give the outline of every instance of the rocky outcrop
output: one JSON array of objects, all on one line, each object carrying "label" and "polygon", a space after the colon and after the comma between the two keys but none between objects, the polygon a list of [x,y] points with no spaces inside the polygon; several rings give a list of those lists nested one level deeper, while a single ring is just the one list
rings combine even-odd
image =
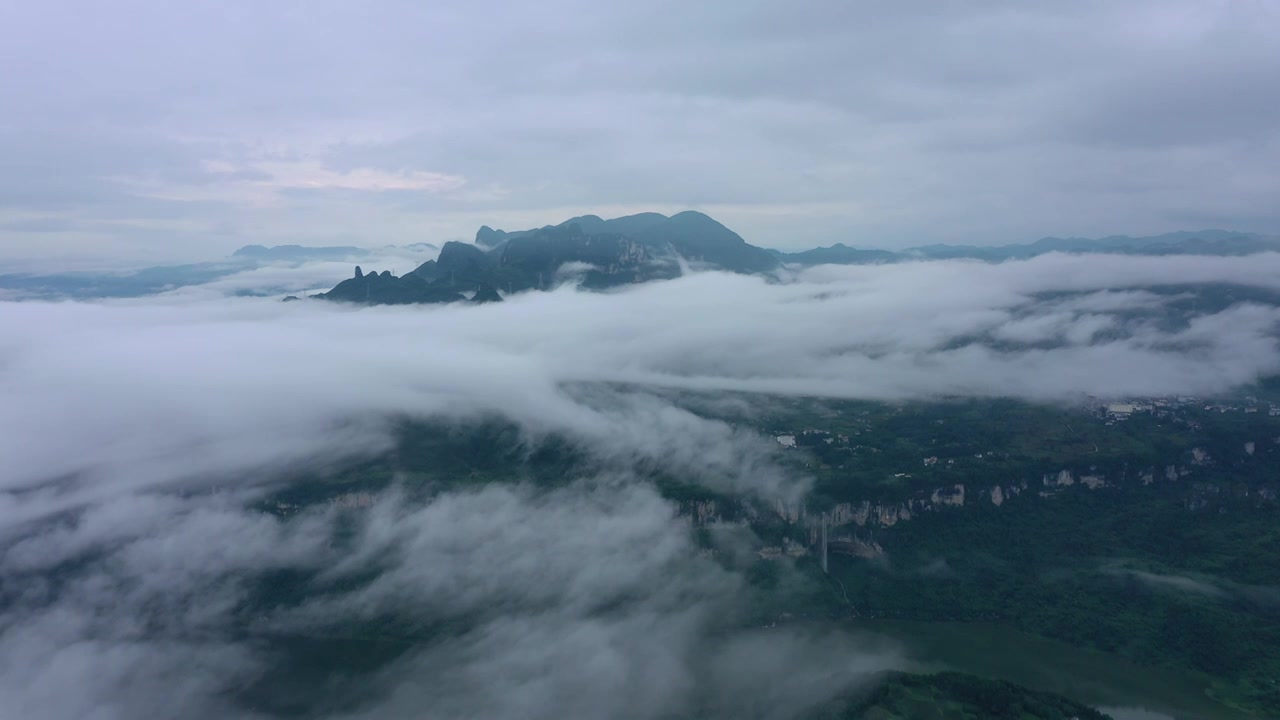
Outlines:
[{"label": "rocky outcrop", "polygon": [[962,484],[957,484],[953,486],[935,489],[930,496],[931,507],[946,506],[962,507],[965,503],[965,486]]},{"label": "rocky outcrop", "polygon": [[[1131,483],[1149,486],[1160,482],[1173,483],[1193,474],[1193,468],[1176,463],[1159,467],[1147,467],[1131,473],[1123,472],[1111,477],[1092,467],[1084,473],[1067,468],[1041,475],[1038,482],[1021,481],[982,487],[956,483],[918,492],[912,497],[898,501],[869,501],[838,503],[818,513],[799,504],[779,499],[767,504],[750,501],[707,500],[685,502],[680,512],[692,526],[703,527],[724,523],[727,515],[732,522],[750,524],[770,515],[806,531],[809,552],[820,545],[824,527],[827,533],[829,552],[873,558],[884,551],[873,539],[860,539],[858,530],[865,529],[870,532],[908,522],[924,513],[983,505],[998,508],[1030,490],[1040,497],[1050,498],[1068,491],[1095,491]],[[1253,497],[1260,501],[1275,502],[1280,498],[1280,490],[1270,485],[1251,489],[1226,489],[1212,482],[1197,482],[1188,487],[1186,507],[1195,511],[1213,505],[1219,497]],[[785,543],[759,550],[762,558],[800,557],[794,547]],[[1205,464],[1211,462],[1205,452],[1191,456]]]},{"label": "rocky outcrop", "polygon": [[1076,481],[1074,475],[1068,470],[1064,469],[1053,475],[1047,474],[1042,477],[1042,481],[1043,485],[1049,488],[1055,488],[1068,487],[1074,485]]},{"label": "rocky outcrop", "polygon": [[[1029,489],[1027,481],[974,489],[960,484],[938,487],[909,499],[897,502],[881,502],[839,503],[820,515],[806,514],[803,509],[791,507],[780,501],[775,504],[774,510],[777,516],[790,523],[802,522],[811,528],[818,528],[824,520],[831,529],[849,526],[872,528],[889,528],[899,523],[909,521],[923,513],[963,507],[973,504],[973,498],[1000,507]],[[1115,482],[1096,470],[1078,474],[1069,469],[1063,469],[1056,472],[1043,474],[1040,479],[1039,496],[1049,498],[1069,488],[1081,487],[1091,491],[1115,486]],[[1161,469],[1148,468],[1138,473],[1136,478],[1144,485],[1152,485],[1158,476],[1167,481],[1176,481],[1191,474],[1192,470],[1180,465],[1168,465]]]},{"label": "rocky outcrop", "polygon": [[869,540],[864,540],[854,535],[843,535],[828,541],[828,549],[829,553],[848,555],[865,559],[872,559],[880,557],[885,554],[883,547],[873,539]]}]

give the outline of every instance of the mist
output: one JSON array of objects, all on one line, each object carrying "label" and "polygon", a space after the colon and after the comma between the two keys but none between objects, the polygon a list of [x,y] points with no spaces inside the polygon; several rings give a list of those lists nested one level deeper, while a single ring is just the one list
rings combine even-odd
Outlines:
[{"label": "mist", "polygon": [[[1233,286],[1280,292],[1280,254],[1242,258],[1045,256],[997,265],[958,261],[816,268],[771,279],[709,272],[597,294],[567,286],[480,306],[359,307],[242,296],[245,290],[277,286],[281,276],[256,270],[160,295],[119,301],[0,303],[0,612],[0,693],[22,717],[134,717],[182,707],[184,717],[273,716],[280,708],[252,700],[265,686],[289,697],[280,654],[261,638],[306,639],[392,627],[414,639],[363,677],[334,680],[323,715],[348,717],[666,717],[682,713],[791,717],[901,662],[893,651],[854,637],[814,637],[799,629],[744,629],[739,623],[750,592],[740,571],[702,557],[676,506],[626,467],[657,467],[716,491],[772,499],[802,499],[809,479],[778,459],[774,440],[676,404],[680,391],[716,391],[899,400],[997,395],[1064,404],[1084,398],[1223,393],[1280,370],[1277,307],[1248,300],[1181,310],[1190,286]],[[411,498],[396,486],[359,512],[324,505],[282,518],[254,508],[284,476],[301,477],[391,448],[398,418],[466,423],[494,417],[511,422],[527,437],[564,436],[607,468],[549,488],[500,484]],[[300,597],[266,603],[259,588],[276,575],[295,578]],[[288,270],[301,287],[317,283],[335,268],[317,264]]]}]

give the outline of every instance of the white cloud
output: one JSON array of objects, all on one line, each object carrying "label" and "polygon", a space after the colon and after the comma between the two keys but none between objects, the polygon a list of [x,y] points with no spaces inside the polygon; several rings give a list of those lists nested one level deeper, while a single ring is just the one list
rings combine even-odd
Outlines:
[{"label": "white cloud", "polygon": [[[882,398],[960,395],[1009,395],[1049,400],[1098,395],[1216,393],[1280,369],[1275,335],[1280,309],[1244,303],[1170,329],[1104,311],[1154,303],[1147,291],[1122,295],[1114,290],[1183,283],[1236,282],[1274,290],[1280,287],[1280,254],[1243,258],[1139,258],[1052,256],[995,265],[970,262],[927,262],[875,267],[818,267],[786,283],[708,272],[609,293],[582,293],[566,287],[554,292],[522,294],[495,305],[356,308],[311,301],[287,304],[268,299],[207,299],[217,288],[197,288],[166,297],[97,304],[10,303],[0,318],[0,387],[8,400],[0,410],[0,476],[13,487],[67,474],[88,473],[120,482],[143,483],[217,469],[231,471],[306,458],[318,448],[339,453],[377,445],[379,418],[396,413],[460,417],[499,412],[533,431],[562,431],[616,457],[661,458],[733,485],[751,482],[776,492],[788,482],[765,471],[768,456],[740,432],[639,396],[620,394],[575,395],[569,387],[582,383],[632,383],[667,388]],[[1057,346],[1004,351],[982,340],[986,334],[1025,341],[1056,340]],[[1075,300],[1036,300],[1039,292],[1083,293]],[[219,288],[242,290],[252,274],[219,281]],[[1066,310],[1072,301],[1089,312]],[[304,285],[315,280],[299,269]],[[1109,339],[1092,341],[1105,328]]]},{"label": "white cloud", "polygon": [[[102,303],[4,303],[0,314],[0,572],[9,579],[0,606],[0,695],[27,718],[138,717],[181,706],[190,718],[252,714],[235,700],[238,688],[289,695],[290,643],[386,626],[415,644],[374,674],[307,688],[307,697],[342,717],[415,717],[429,700],[437,717],[627,717],[787,715],[804,703],[821,701],[896,659],[859,638],[814,638],[788,628],[759,632],[742,629],[744,579],[735,571],[702,558],[674,506],[625,469],[641,464],[722,491],[794,498],[806,483],[776,462],[776,442],[669,403],[670,389],[730,389],[872,398],[930,397],[940,393],[1017,396],[1052,401],[1092,394],[1211,394],[1280,370],[1277,307],[1243,303],[1170,324],[1142,320],[1185,298],[1185,283],[1233,283],[1280,291],[1280,254],[1242,258],[1140,258],[1048,256],[996,265],[966,262],[815,268],[782,281],[709,272],[600,294],[565,288],[481,306],[358,307],[225,296],[250,286],[331,271],[327,264],[245,273],[187,293]],[[363,516],[317,507],[283,519],[247,509],[284,467],[303,477],[347,454],[374,453],[389,446],[386,417],[405,415],[455,420],[506,416],[532,435],[557,432],[597,459],[603,470],[550,489],[498,484],[418,498],[388,490]],[[264,602],[261,581],[297,579],[299,592]],[[1038,342],[1033,349],[1001,349],[992,337]]]},{"label": "white cloud", "polygon": [[[794,248],[833,243],[899,247],[936,242],[1014,242],[1049,235],[1143,234],[1216,226],[1280,233],[1275,203],[1280,102],[1261,91],[1280,68],[1276,11],[1265,3],[1141,2],[1012,7],[1007,2],[921,3],[899,8],[801,2],[783,9],[757,3],[715,4],[693,12],[671,1],[626,7],[557,0],[533,10],[517,2],[417,5],[388,0],[360,10],[320,0],[307,12],[243,2],[193,6],[182,13],[149,1],[126,13],[87,9],[73,24],[40,4],[13,11],[0,28],[0,65],[25,68],[0,80],[0,89],[16,108],[0,130],[0,204],[71,222],[88,236],[17,228],[0,236],[6,256],[100,253],[103,242],[140,256],[199,257],[250,242],[328,242],[328,237],[370,235],[382,242],[468,238],[481,223],[513,230],[605,210],[710,210],[756,244]],[[143,237],[96,223],[106,219],[146,220],[176,215],[201,227]],[[269,193],[245,173],[260,165],[286,186],[308,192]],[[147,198],[110,178],[144,178]],[[581,38],[608,38],[582,62]]]}]

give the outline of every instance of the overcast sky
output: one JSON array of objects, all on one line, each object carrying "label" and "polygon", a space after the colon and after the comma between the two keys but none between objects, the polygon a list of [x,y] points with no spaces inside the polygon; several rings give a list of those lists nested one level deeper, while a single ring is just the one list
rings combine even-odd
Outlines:
[{"label": "overcast sky", "polygon": [[217,257],[247,243],[380,244],[471,238],[480,223],[516,230],[591,211],[604,216],[695,208],[710,213],[756,244],[785,248],[832,244],[896,247],[933,242],[1017,242],[1048,235],[1143,234],[1207,226],[1280,233],[1280,93],[1280,7],[1268,0],[1176,0],[1115,2],[615,3],[569,0],[538,2],[131,2],[11,2],[0,11],[0,259],[98,257],[163,261]]}]

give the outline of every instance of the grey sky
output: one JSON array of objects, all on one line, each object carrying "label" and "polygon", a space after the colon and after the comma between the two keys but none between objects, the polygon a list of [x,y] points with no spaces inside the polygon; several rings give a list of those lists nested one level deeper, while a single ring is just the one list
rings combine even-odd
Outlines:
[{"label": "grey sky", "polygon": [[835,242],[890,247],[936,242],[1014,242],[1049,235],[1139,234],[1212,226],[1280,233],[1280,97],[1272,87],[1280,76],[1280,8],[1266,0],[1191,0],[1049,3],[997,2],[603,3],[593,2],[315,2],[6,3],[0,18],[0,259],[110,257],[160,261],[214,257],[247,243],[379,244],[470,238],[479,224],[518,229],[577,215],[703,209],[758,244],[794,249]]}]

